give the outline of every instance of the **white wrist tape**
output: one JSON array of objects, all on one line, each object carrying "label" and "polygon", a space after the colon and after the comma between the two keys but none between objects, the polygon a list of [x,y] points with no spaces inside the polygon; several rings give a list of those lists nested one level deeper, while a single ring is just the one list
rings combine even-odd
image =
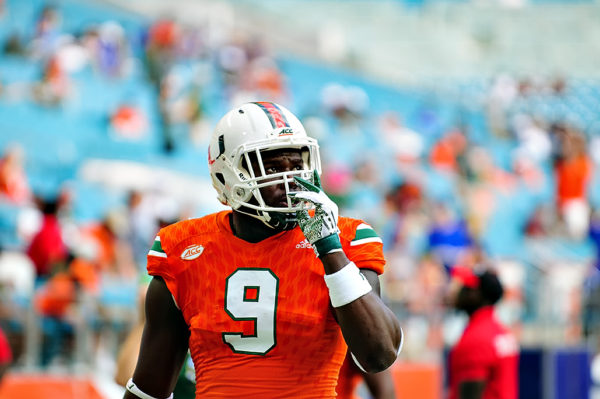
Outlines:
[{"label": "white wrist tape", "polygon": [[[133,394],[142,399],[158,399],[140,390],[133,381],[131,377],[126,384],[126,389]],[[171,395],[167,398],[165,399],[173,399],[173,393],[171,393]]]},{"label": "white wrist tape", "polygon": [[332,305],[335,308],[343,306],[357,299],[370,292],[372,288],[368,281],[353,262],[351,262],[335,273],[324,276],[325,282],[329,290],[329,294]]}]

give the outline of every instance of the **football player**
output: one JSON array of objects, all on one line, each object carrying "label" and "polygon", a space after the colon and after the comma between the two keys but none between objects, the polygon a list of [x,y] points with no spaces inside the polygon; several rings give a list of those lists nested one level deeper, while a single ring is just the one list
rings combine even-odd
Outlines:
[{"label": "football player", "polygon": [[208,157],[211,179],[221,202],[233,208],[200,218],[179,222],[161,229],[148,255],[148,273],[154,277],[147,292],[146,321],[136,368],[126,387],[125,398],[162,399],[169,398],[189,346],[196,372],[196,398],[231,398],[241,395],[264,398],[334,398],[338,372],[348,349],[361,368],[368,372],[380,372],[395,362],[403,336],[397,318],[379,297],[378,275],[383,272],[384,260],[381,240],[370,226],[361,221],[338,216],[338,208],[320,188],[321,169],[317,141],[308,137],[300,121],[286,108],[271,102],[245,103],[228,112],[217,124],[209,145]]}]

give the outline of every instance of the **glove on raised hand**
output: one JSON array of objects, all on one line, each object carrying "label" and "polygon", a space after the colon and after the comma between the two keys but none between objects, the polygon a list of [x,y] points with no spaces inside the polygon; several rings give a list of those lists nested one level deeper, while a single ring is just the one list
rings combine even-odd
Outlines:
[{"label": "glove on raised hand", "polygon": [[292,199],[297,202],[303,201],[312,203],[315,207],[315,211],[312,218],[306,209],[299,210],[296,214],[299,225],[305,237],[311,244],[317,256],[320,257],[332,252],[341,251],[342,248],[339,237],[339,229],[337,225],[338,219],[338,206],[322,191],[320,180],[317,172],[315,170],[313,179],[314,184],[298,177],[294,177],[296,184],[308,191],[298,191],[288,194]]}]

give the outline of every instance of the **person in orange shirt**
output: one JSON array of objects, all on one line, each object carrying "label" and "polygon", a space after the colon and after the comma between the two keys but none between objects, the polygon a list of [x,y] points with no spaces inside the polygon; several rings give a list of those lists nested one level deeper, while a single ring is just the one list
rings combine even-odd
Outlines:
[{"label": "person in orange shirt", "polygon": [[394,383],[389,369],[383,371],[379,373],[366,373],[359,369],[352,359],[351,355],[348,353],[340,370],[336,391],[338,399],[360,399],[356,391],[360,383],[364,381],[372,399],[396,399]]},{"label": "person in orange shirt", "polygon": [[290,111],[273,102],[245,103],[229,111],[216,126],[209,147],[210,174],[219,199],[233,209],[176,223],[160,230],[148,255],[148,273],[153,276],[146,297],[146,321],[136,368],[126,387],[125,399],[169,398],[189,347],[195,368],[197,398],[229,398],[239,396],[267,398],[334,398],[339,369],[348,350],[366,372],[382,372],[395,361],[401,346],[402,334],[398,320],[380,299],[378,277],[385,263],[381,240],[369,225],[360,220],[338,217],[337,207],[320,188],[320,163],[317,140],[309,138],[300,122]]},{"label": "person in orange shirt", "polygon": [[572,238],[583,239],[587,233],[589,228],[590,207],[588,199],[588,190],[592,176],[593,166],[587,152],[585,139],[581,133],[574,131],[567,131],[562,137],[562,156],[556,160],[555,168],[557,205],[559,213],[565,224],[568,233]]},{"label": "person in orange shirt", "polygon": [[6,149],[4,154],[0,159],[0,198],[3,197],[12,202],[18,204],[25,204],[31,200],[32,195],[23,165],[24,152],[22,148],[18,146],[11,146]]}]

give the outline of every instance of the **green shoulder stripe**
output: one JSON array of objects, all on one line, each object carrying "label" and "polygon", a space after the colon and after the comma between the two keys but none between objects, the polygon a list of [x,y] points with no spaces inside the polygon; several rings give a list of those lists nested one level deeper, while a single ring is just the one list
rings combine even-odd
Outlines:
[{"label": "green shoulder stripe", "polygon": [[162,248],[160,240],[155,240],[151,249],[153,251],[164,253],[164,251]]},{"label": "green shoulder stripe", "polygon": [[355,236],[349,245],[353,246],[357,246],[368,243],[382,243],[381,239],[373,229],[372,227],[367,224],[363,223],[357,226]]},{"label": "green shoulder stripe", "polygon": [[364,223],[357,226],[355,237],[352,241],[363,240],[361,239],[372,238],[377,238],[379,237],[372,227]]},{"label": "green shoulder stripe", "polygon": [[376,232],[372,229],[362,229],[356,231],[356,234],[353,240],[354,241],[361,240],[367,238],[379,237]]}]

